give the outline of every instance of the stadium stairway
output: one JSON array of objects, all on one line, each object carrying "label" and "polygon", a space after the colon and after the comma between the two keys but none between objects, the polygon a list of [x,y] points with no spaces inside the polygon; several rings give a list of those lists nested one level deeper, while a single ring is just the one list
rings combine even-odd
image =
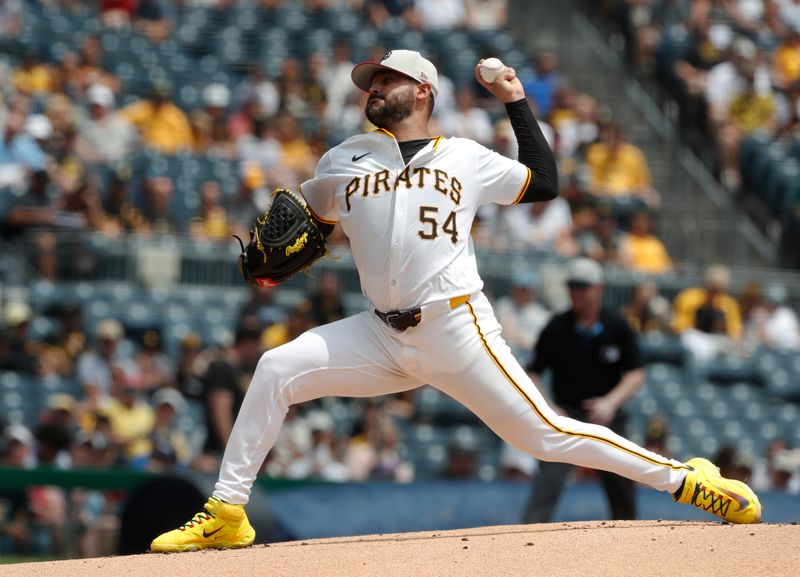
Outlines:
[{"label": "stadium stairway", "polygon": [[516,15],[510,26],[516,37],[527,39],[526,50],[532,53],[545,49],[554,49],[559,55],[561,70],[577,90],[590,94],[603,106],[610,106],[615,118],[625,129],[631,142],[644,150],[651,171],[654,186],[662,195],[662,205],[658,215],[659,226],[657,232],[676,261],[703,266],[714,261],[736,266],[762,266],[774,264],[778,248],[735,208],[731,199],[720,187],[698,159],[679,142],[673,126],[638,84],[627,75],[617,54],[611,49],[585,14],[585,3],[578,0],[568,0],[552,5],[512,0],[509,13]]}]

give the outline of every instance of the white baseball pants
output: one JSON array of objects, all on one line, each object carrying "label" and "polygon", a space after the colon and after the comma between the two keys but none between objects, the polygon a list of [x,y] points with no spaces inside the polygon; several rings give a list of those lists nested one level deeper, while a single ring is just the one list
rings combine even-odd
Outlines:
[{"label": "white baseball pants", "polygon": [[557,415],[548,405],[501,337],[501,328],[486,297],[478,292],[469,301],[454,308],[440,306],[432,315],[424,308],[420,325],[401,332],[386,325],[370,310],[308,331],[293,341],[265,353],[257,366],[225,451],[214,496],[233,504],[246,504],[256,476],[269,450],[275,443],[289,406],[325,396],[367,397],[395,393],[429,384],[464,404],[507,442],[543,461],[557,461],[613,472],[663,491],[677,491],[688,469],[685,465],[646,450],[599,425],[585,423]]}]

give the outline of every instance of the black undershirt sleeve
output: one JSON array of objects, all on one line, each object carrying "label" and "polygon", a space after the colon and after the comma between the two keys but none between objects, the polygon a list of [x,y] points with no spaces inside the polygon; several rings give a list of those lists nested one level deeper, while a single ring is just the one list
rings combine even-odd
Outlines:
[{"label": "black undershirt sleeve", "polygon": [[507,103],[505,107],[518,143],[518,161],[530,168],[533,174],[527,189],[519,202],[527,203],[553,200],[558,194],[558,177],[556,160],[525,98],[514,102]]}]

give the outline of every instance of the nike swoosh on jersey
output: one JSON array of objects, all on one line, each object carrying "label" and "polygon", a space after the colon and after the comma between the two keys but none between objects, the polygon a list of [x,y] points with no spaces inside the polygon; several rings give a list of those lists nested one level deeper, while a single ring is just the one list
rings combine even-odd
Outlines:
[{"label": "nike swoosh on jersey", "polygon": [[750,506],[750,501],[744,496],[734,492],[722,488],[714,484],[710,483],[708,484],[719,492],[729,497],[737,502],[739,506],[739,511],[742,511]]},{"label": "nike swoosh on jersey", "polygon": [[208,534],[204,528],[203,532],[203,536],[204,538],[208,538],[210,537],[224,528],[224,525],[209,533]]},{"label": "nike swoosh on jersey", "polygon": [[371,152],[368,152],[361,155],[353,155],[352,157],[352,161],[355,162],[363,158],[367,155],[371,154]]}]

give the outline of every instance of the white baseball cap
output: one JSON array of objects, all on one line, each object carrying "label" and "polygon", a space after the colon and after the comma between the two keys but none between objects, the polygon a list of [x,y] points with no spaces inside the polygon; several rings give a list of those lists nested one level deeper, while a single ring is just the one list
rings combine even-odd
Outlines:
[{"label": "white baseball cap", "polygon": [[567,284],[573,286],[595,286],[603,283],[603,270],[601,265],[592,259],[588,258],[576,258],[569,262],[567,269]]},{"label": "white baseball cap", "polygon": [[203,101],[208,106],[223,108],[228,107],[230,100],[230,91],[224,84],[218,83],[213,83],[206,86],[203,91]]},{"label": "white baseball cap", "polygon": [[380,62],[367,61],[357,64],[353,69],[351,75],[352,80],[361,90],[368,92],[374,73],[380,70],[389,70],[398,72],[420,83],[426,83],[430,85],[434,97],[438,96],[439,85],[438,80],[438,74],[433,63],[426,59],[418,51],[404,50],[391,50],[384,55]]},{"label": "white baseball cap", "polygon": [[44,140],[50,138],[53,133],[53,128],[51,122],[48,117],[42,114],[35,114],[30,116],[29,116],[25,124],[25,130],[32,138],[39,140]]},{"label": "white baseball cap", "polygon": [[104,85],[100,84],[96,84],[89,87],[86,93],[87,101],[91,104],[95,104],[107,109],[112,108],[114,103],[114,95],[111,89]]}]

